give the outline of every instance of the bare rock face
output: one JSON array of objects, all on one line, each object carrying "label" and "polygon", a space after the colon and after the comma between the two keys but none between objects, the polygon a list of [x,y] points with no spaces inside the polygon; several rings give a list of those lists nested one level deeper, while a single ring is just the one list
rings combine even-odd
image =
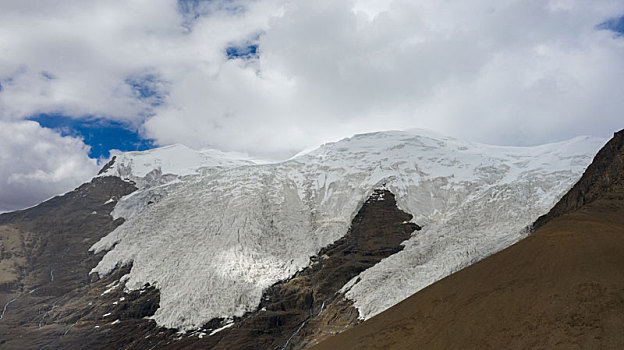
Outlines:
[{"label": "bare rock face", "polygon": [[115,220],[109,215],[118,199],[136,189],[133,185],[114,177],[99,177],[62,196],[55,197],[33,208],[0,215],[0,305],[3,311],[0,320],[0,347],[8,349],[21,349],[38,348],[51,343],[70,332],[70,327],[81,319],[81,315],[69,310],[67,314],[56,314],[62,305],[74,299],[75,295],[90,286],[91,278],[88,274],[102,256],[89,254],[88,249],[95,242],[121,224],[123,220]]},{"label": "bare rock face", "polygon": [[[0,303],[3,308],[0,324],[0,346],[4,349],[100,349],[121,348],[144,349],[158,348],[271,349],[301,349],[359,323],[357,311],[339,290],[361,272],[404,248],[400,244],[421,228],[410,222],[412,216],[398,209],[393,194],[384,189],[376,190],[356,215],[347,234],[311,258],[311,264],[288,280],[277,283],[265,291],[261,303],[255,311],[233,320],[214,319],[198,331],[185,334],[158,326],[149,318],[159,306],[160,292],[150,285],[129,293],[124,290],[123,276],[130,271],[131,266],[120,267],[104,278],[88,274],[101,258],[101,254],[94,255],[87,252],[92,244],[122,223],[123,219],[113,220],[110,214],[117,200],[136,189],[134,185],[114,177],[99,177],[73,191],[45,202],[33,208],[0,216]],[[213,331],[224,326],[230,326],[218,332]]]},{"label": "bare rock face", "polygon": [[590,203],[598,198],[602,194],[609,192],[614,193],[624,193],[624,130],[615,133],[613,137],[597,154],[592,162],[588,167],[582,177],[573,187],[569,192],[565,194],[557,204],[545,215],[539,218],[534,225],[534,228],[538,228],[554,218],[569,213],[576,211],[584,205]]}]

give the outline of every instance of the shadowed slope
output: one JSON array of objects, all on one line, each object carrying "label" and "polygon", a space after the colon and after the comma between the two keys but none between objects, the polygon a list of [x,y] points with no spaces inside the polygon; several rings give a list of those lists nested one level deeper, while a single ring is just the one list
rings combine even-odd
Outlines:
[{"label": "shadowed slope", "polygon": [[426,288],[381,314],[345,332],[322,343],[312,349],[502,349],[551,349],[624,348],[624,184],[622,170],[624,131],[620,131],[599,153],[580,181],[549,214],[538,221],[540,228],[524,240]]}]

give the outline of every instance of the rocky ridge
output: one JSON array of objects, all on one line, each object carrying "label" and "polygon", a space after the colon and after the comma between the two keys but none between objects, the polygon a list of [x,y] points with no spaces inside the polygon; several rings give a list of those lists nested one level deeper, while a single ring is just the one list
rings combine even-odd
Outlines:
[{"label": "rocky ridge", "polygon": [[624,147],[624,130],[615,133],[612,139],[602,148],[598,152],[591,163],[586,170],[581,178],[557,203],[548,213],[540,217],[533,226],[538,228],[549,221],[559,216],[576,211],[584,205],[588,204],[595,200],[602,195],[621,192],[624,185]]}]

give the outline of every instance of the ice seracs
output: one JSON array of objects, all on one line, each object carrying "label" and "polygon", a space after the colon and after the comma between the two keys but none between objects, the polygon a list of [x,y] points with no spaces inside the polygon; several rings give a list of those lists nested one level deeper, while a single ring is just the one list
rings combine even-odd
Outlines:
[{"label": "ice seracs", "polygon": [[[118,202],[113,215],[126,218],[126,222],[91,248],[96,252],[109,250],[93,272],[107,274],[120,265],[132,263],[133,267],[126,279],[126,288],[137,289],[148,282],[161,291],[160,307],[153,317],[160,325],[185,329],[195,328],[216,317],[229,318],[242,315],[258,306],[263,290],[279,280],[287,278],[310,263],[309,257],[345,234],[355,214],[374,189],[383,184],[395,194],[399,207],[414,216],[413,221],[424,228],[405,242],[405,249],[359,275],[343,289],[358,309],[362,318],[371,317],[438,279],[510,245],[528,233],[527,228],[539,215],[544,214],[577,179],[605,140],[589,137],[582,137],[559,143],[533,147],[499,147],[466,142],[420,130],[363,134],[329,144],[283,162],[257,165],[248,160],[211,153],[209,162],[182,146],[120,155],[117,164],[106,173],[132,179],[138,184],[139,190]],[[200,157],[204,162],[201,167],[192,164]]]}]

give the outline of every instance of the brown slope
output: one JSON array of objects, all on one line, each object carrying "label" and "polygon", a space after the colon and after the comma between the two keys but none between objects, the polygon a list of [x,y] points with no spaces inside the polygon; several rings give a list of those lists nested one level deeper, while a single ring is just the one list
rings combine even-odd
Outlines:
[{"label": "brown slope", "polygon": [[524,240],[492,256],[430,286],[373,318],[316,346],[314,350],[331,349],[624,349],[624,176],[622,167],[624,156],[624,131],[619,131],[596,157],[579,182],[548,215],[538,222],[540,228]]},{"label": "brown slope", "polygon": [[[55,197],[32,208],[0,215],[0,349],[95,349],[99,348],[116,349],[139,339],[147,344],[144,332],[149,331],[155,334],[161,331],[152,320],[143,320],[144,316],[153,315],[159,303],[159,292],[151,286],[132,293],[124,293],[122,288],[110,288],[130,267],[121,268],[106,278],[98,279],[88,273],[100,260],[104,253],[94,255],[88,252],[89,247],[122,223],[123,219],[113,220],[110,214],[119,198],[136,190],[135,186],[116,177],[98,177],[63,195]],[[159,339],[155,336],[151,346],[158,343]],[[119,324],[111,324],[117,319],[121,320]]]}]

